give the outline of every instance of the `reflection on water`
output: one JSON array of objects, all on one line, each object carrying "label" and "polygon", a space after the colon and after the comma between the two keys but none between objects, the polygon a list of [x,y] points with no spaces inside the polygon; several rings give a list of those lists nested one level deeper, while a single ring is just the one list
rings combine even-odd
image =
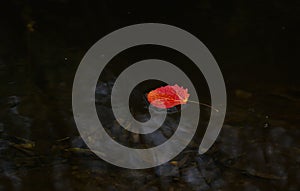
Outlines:
[{"label": "reflection on water", "polygon": [[[197,34],[199,30],[202,38],[216,57],[224,74],[228,89],[229,105],[223,129],[217,141],[207,154],[199,156],[197,152],[210,111],[203,108],[199,130],[189,146],[182,153],[172,160],[158,167],[144,170],[134,170],[122,169],[109,164],[98,158],[88,149],[78,133],[73,120],[71,104],[71,89],[75,71],[85,51],[104,34],[128,23],[136,17],[141,19],[143,14],[137,10],[128,11],[131,5],[127,5],[114,15],[109,10],[120,10],[112,3],[84,3],[80,6],[67,0],[48,2],[48,7],[36,4],[31,5],[15,0],[5,4],[10,21],[3,21],[5,30],[1,31],[5,38],[0,47],[0,190],[52,190],[197,190],[258,190],[286,190],[295,191],[300,190],[299,181],[300,177],[299,118],[300,88],[294,78],[293,72],[285,68],[281,70],[268,64],[277,62],[276,56],[291,54],[296,50],[287,50],[286,43],[290,40],[283,35],[293,28],[289,24],[294,22],[278,23],[288,25],[284,29],[275,22],[269,22],[262,9],[257,9],[261,20],[255,21],[251,11],[244,5],[224,5],[228,9],[222,10],[218,4],[202,1],[197,5],[188,5],[192,10],[189,14],[185,11],[178,8],[168,14],[161,10],[161,16],[154,17],[149,11],[149,18],[153,16],[155,21],[166,22],[164,16],[171,17],[169,23],[177,23]],[[115,77],[109,72],[99,82],[95,92],[98,111],[106,114],[101,121],[110,135],[122,144],[138,148],[147,148],[160,144],[170,137],[176,129],[181,108],[173,108],[162,128],[147,136],[140,136],[126,131],[116,122],[111,113],[109,96]],[[147,102],[143,97],[145,92],[137,90],[132,96],[132,102],[139,102],[131,108],[135,118],[142,121],[148,119]],[[200,19],[209,29],[199,29],[197,24],[182,22],[176,17],[180,9],[183,17],[190,20],[195,17]],[[280,10],[285,19],[287,12],[294,10],[286,5],[279,6],[271,5]],[[245,31],[255,32],[253,39],[246,40],[247,35]],[[279,39],[278,43],[284,50],[275,47],[272,38]],[[94,26],[95,21],[102,23],[104,27]],[[212,10],[218,10],[222,15],[222,19]],[[267,39],[264,43],[258,42],[258,38]],[[130,59],[123,58],[125,63],[130,64]],[[221,34],[217,37],[218,43],[214,41],[215,34]],[[202,102],[210,102],[205,95]],[[224,47],[229,41],[233,47]],[[264,23],[268,23],[268,28],[263,28]],[[90,14],[77,15],[82,12]],[[56,15],[51,10],[57,10]],[[285,59],[293,60],[291,56]],[[143,22],[149,21],[144,18]]]},{"label": "reflection on water", "polygon": [[[297,190],[298,186],[297,181],[300,175],[297,167],[300,159],[299,142],[298,138],[300,134],[297,124],[296,110],[295,105],[299,104],[299,96],[295,93],[300,91],[296,89],[272,88],[264,93],[260,93],[255,86],[246,90],[252,93],[251,97],[235,94],[232,99],[224,126],[216,143],[208,153],[201,156],[197,155],[197,141],[191,143],[189,147],[173,160],[156,168],[144,170],[128,170],[115,167],[96,157],[86,146],[76,131],[72,116],[70,105],[70,89],[62,91],[60,83],[47,95],[37,89],[26,89],[26,93],[18,93],[17,83],[6,85],[15,90],[14,94],[8,94],[5,88],[1,98],[1,157],[1,190],[8,190],[79,190],[161,190],[179,190],[189,188],[195,190],[231,190],[238,189],[247,190],[284,189]],[[102,120],[111,136],[120,142],[134,147],[145,146],[153,146],[165,141],[176,129],[177,122],[173,113],[160,130],[148,136],[140,136],[126,132],[115,122],[113,117]],[[107,93],[106,86],[99,85],[96,94],[101,94],[103,99],[97,103],[98,110],[105,111],[112,110],[104,103],[110,100],[103,97]],[[142,119],[143,115],[139,113],[136,119]],[[143,117],[148,117],[146,113]]]}]

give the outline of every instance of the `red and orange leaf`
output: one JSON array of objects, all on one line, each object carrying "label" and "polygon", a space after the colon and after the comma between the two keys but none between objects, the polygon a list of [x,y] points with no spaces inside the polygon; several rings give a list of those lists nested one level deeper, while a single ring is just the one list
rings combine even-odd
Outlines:
[{"label": "red and orange leaf", "polygon": [[149,92],[147,96],[147,98],[151,105],[152,105],[159,108],[169,108],[182,104],[186,104],[190,95],[189,93],[188,95],[188,90],[175,84],[174,86],[169,85],[158,88]]}]

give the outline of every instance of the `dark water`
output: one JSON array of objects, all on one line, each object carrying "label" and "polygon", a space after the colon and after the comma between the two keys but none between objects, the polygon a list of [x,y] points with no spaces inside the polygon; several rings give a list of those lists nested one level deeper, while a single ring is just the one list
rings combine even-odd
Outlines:
[{"label": "dark water", "polygon": [[[196,2],[151,2],[141,3],[109,1],[78,1],[58,0],[38,2],[11,0],[7,2],[1,2],[0,74],[0,190],[154,190],[231,190],[258,191],[271,190],[300,191],[300,138],[299,121],[300,91],[298,69],[300,5],[298,1],[253,1],[249,2],[229,1],[221,3],[203,0]],[[225,122],[217,141],[209,151],[203,155],[197,155],[197,149],[209,117],[209,108],[203,108],[199,130],[190,145],[179,155],[169,162],[158,167],[144,170],[129,170],[113,166],[96,157],[86,146],[78,134],[72,115],[71,100],[72,85],[75,72],[83,56],[90,46],[106,34],[124,26],[144,22],[161,22],[178,26],[194,34],[210,49],[222,70],[227,87],[228,107]],[[204,79],[194,72],[193,67],[188,61],[169,50],[165,50],[155,47],[143,47],[139,50],[130,50],[112,60],[106,72],[101,76],[95,93],[98,113],[108,113],[102,120],[108,133],[122,144],[137,148],[158,145],[168,139],[176,129],[180,108],[174,108],[163,127],[154,134],[147,136],[139,136],[123,131],[114,120],[109,104],[110,90],[117,75],[127,66],[139,60],[153,57],[168,60],[179,66],[191,77],[201,93],[201,102],[209,103],[209,93]],[[145,109],[148,103],[144,99],[146,88],[158,86],[158,81],[139,86],[132,94],[132,112],[138,120],[146,120],[149,116]]]}]

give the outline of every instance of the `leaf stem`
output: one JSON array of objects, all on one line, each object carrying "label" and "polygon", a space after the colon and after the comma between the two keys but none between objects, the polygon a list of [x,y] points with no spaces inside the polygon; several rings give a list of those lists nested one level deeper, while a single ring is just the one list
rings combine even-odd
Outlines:
[{"label": "leaf stem", "polygon": [[210,105],[203,103],[202,103],[195,101],[189,100],[186,102],[194,103],[208,107],[216,111],[217,112],[219,112],[219,110],[215,108]]}]

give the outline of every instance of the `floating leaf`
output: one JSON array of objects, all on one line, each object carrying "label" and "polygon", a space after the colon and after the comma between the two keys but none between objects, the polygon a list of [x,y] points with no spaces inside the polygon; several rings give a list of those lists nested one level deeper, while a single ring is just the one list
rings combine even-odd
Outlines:
[{"label": "floating leaf", "polygon": [[169,108],[182,104],[186,104],[190,95],[189,93],[188,95],[188,90],[175,84],[174,86],[169,85],[158,88],[149,92],[147,96],[147,98],[151,105],[152,105],[159,108]]}]

